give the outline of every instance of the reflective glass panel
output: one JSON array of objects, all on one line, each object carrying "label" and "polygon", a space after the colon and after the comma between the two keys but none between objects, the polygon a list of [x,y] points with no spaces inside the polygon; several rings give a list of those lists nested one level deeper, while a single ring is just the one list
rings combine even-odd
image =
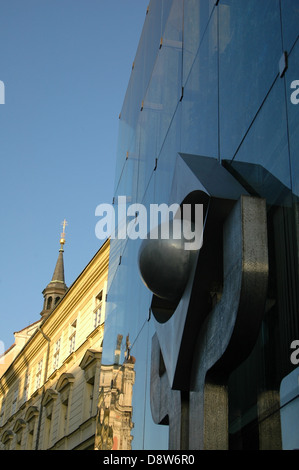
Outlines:
[{"label": "reflective glass panel", "polygon": [[280,198],[289,193],[291,186],[287,130],[285,96],[284,81],[278,78],[268,97],[252,125],[232,163],[232,167],[241,173],[246,181],[251,185],[253,190],[263,197],[267,198],[269,204],[273,204]]},{"label": "reflective glass panel", "polygon": [[255,0],[249,1],[231,0],[219,1],[219,49],[220,129],[220,148],[222,158],[232,158],[241,142],[254,117],[266,96],[278,72],[278,65],[282,53],[280,11],[279,0]]},{"label": "reflective glass panel", "polygon": [[207,29],[201,42],[197,55],[193,64],[187,81],[184,87],[184,96],[182,102],[182,114],[181,147],[183,152],[207,156],[218,157],[218,64],[217,31],[217,10],[214,10]]},{"label": "reflective glass panel", "polygon": [[183,62],[183,85],[185,85],[187,79],[199,47],[201,41],[207,27],[210,16],[212,11],[215,6],[215,0],[184,0],[184,19]]},{"label": "reflective glass panel", "polygon": [[182,87],[181,77],[182,63],[182,33],[183,3],[179,0],[174,0],[166,23],[161,45],[153,71],[147,92],[144,98],[142,112],[140,118],[140,146],[139,189],[138,187],[139,200],[143,195],[143,191],[146,186],[155,165],[155,159],[158,158],[161,148],[177,106],[180,99]]}]

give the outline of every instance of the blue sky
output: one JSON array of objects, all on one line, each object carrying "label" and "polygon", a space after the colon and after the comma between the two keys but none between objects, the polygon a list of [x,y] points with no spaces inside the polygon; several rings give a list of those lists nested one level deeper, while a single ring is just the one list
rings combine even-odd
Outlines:
[{"label": "blue sky", "polygon": [[61,223],[65,217],[68,222],[64,257],[66,283],[70,286],[101,245],[95,234],[95,208],[100,203],[112,203],[119,117],[144,21],[149,0],[0,0],[0,80],[5,84],[5,104],[0,106],[0,242],[0,339],[7,349],[14,341],[13,333],[39,319],[43,303],[42,291],[51,279],[58,254]]}]

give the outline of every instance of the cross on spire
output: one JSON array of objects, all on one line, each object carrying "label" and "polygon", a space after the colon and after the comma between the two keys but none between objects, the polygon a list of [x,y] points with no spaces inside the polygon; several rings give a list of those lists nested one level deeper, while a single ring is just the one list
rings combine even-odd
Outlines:
[{"label": "cross on spire", "polygon": [[61,234],[60,242],[61,246],[61,250],[63,250],[63,246],[65,243],[65,228],[68,224],[65,218],[64,220],[61,224],[63,227],[63,232]]},{"label": "cross on spire", "polygon": [[68,224],[66,220],[65,218],[64,221],[60,224],[63,225],[63,234],[65,234],[65,228]]}]

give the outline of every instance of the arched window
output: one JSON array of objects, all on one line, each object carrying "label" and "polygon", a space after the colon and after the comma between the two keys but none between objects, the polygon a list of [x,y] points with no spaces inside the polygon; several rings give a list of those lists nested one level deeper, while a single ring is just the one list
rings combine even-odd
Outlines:
[{"label": "arched window", "polygon": [[47,303],[47,309],[50,309],[52,306],[52,297],[49,297]]},{"label": "arched window", "polygon": [[60,299],[59,295],[58,297],[55,298],[55,306],[57,304]]}]

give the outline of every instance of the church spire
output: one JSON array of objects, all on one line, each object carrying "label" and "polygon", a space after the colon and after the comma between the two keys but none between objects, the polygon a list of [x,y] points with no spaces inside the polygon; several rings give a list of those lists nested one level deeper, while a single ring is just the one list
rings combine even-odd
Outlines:
[{"label": "church spire", "polygon": [[67,287],[65,283],[64,270],[64,263],[63,256],[65,240],[65,228],[67,224],[66,220],[62,221],[63,228],[63,232],[61,233],[59,254],[51,281],[43,291],[44,301],[44,305],[40,316],[44,317],[51,312],[61,298],[65,293],[67,291]]}]

